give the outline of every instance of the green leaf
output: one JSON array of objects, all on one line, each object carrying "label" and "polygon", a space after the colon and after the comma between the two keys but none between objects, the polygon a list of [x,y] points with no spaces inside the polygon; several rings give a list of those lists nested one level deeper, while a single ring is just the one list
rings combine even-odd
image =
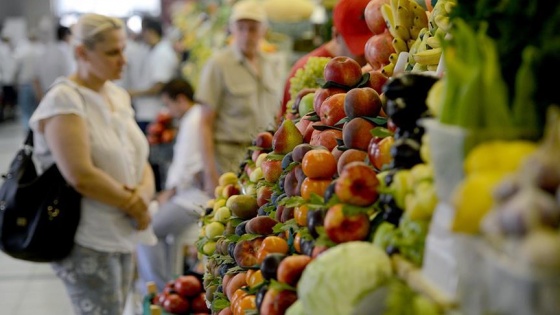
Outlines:
[{"label": "green leaf", "polygon": [[[218,312],[230,306],[230,302],[227,299],[223,293],[215,293],[214,298],[214,299],[211,304],[211,308],[214,312]],[[218,297],[216,296],[221,294],[224,297]]]},{"label": "green leaf", "polygon": [[373,208],[372,206],[366,207],[361,207],[347,204],[343,204],[343,213],[346,215],[351,216],[364,213],[365,214],[373,213]]},{"label": "green leaf", "polygon": [[293,287],[285,283],[282,283],[277,281],[273,279],[272,278],[269,285],[269,289],[274,289],[278,291],[282,291],[287,290],[296,292],[297,291],[296,288]]},{"label": "green leaf", "polygon": [[335,194],[333,194],[331,198],[328,201],[325,206],[325,208],[329,208],[335,205],[340,203],[340,201],[339,197]]},{"label": "green leaf", "polygon": [[306,119],[307,120],[312,121],[310,122],[315,122],[320,121],[320,118],[317,113],[313,111],[313,112],[307,114]]},{"label": "green leaf", "polygon": [[253,151],[264,150],[264,148],[257,146],[252,145],[252,146],[247,147],[247,150]]},{"label": "green leaf", "polygon": [[361,117],[369,121],[377,126],[385,126],[387,123],[387,118],[379,116],[377,117],[368,117],[365,116]]},{"label": "green leaf", "polygon": [[286,169],[283,170],[283,174],[285,174],[289,173],[292,169],[296,167],[296,166],[302,164],[299,162],[291,162]]},{"label": "green leaf", "polygon": [[383,127],[375,127],[375,128],[370,131],[370,132],[373,137],[384,138],[389,137],[394,135],[395,134],[388,129]]},{"label": "green leaf", "polygon": [[287,197],[278,202],[278,205],[283,205],[287,207],[294,207],[299,206],[305,203],[305,200],[300,196],[293,196],[291,197]]},{"label": "green leaf", "polygon": [[315,205],[319,205],[324,206],[324,201],[323,197],[315,193],[311,193],[310,200],[309,199],[309,204]]},{"label": "green leaf", "polygon": [[267,153],[266,160],[278,161],[281,161],[284,157],[284,155],[283,154],[269,153],[268,155]]},{"label": "green leaf", "polygon": [[361,80],[356,84],[355,88],[358,88],[370,86],[369,85],[370,74],[371,73],[367,72],[363,74]]},{"label": "green leaf", "polygon": [[324,226],[318,226],[320,227],[316,227],[316,231],[319,235],[315,242],[315,246],[325,246],[329,248],[336,246],[337,244],[331,240],[330,239],[326,234]]},{"label": "green leaf", "polygon": [[335,124],[336,125],[341,125],[351,120],[351,117],[350,119],[347,115],[346,117],[342,118],[340,121]]},{"label": "green leaf", "polygon": [[321,125],[313,125],[313,129],[321,131],[328,130],[332,129],[342,131],[342,128],[337,127],[333,126]]},{"label": "green leaf", "polygon": [[238,266],[231,268],[225,273],[227,274],[234,275],[239,273],[247,271],[243,268]]},{"label": "green leaf", "polygon": [[344,145],[337,145],[337,146],[336,148],[340,151],[345,151],[351,149],[349,148]]},{"label": "green leaf", "polygon": [[237,243],[239,240],[240,236],[235,234],[230,235],[226,236],[226,238],[228,241],[229,242]]},{"label": "green leaf", "polygon": [[280,222],[276,224],[273,228],[273,233],[276,234],[280,233],[284,230],[283,229],[284,224]]}]

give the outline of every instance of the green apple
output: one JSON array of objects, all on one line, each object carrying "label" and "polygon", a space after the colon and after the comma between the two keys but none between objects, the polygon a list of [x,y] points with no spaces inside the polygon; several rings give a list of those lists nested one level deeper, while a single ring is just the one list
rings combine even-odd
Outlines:
[{"label": "green apple", "polygon": [[219,222],[224,223],[231,217],[231,212],[229,208],[224,206],[225,207],[221,207],[218,209],[217,210],[214,215],[214,220]]},{"label": "green apple", "polygon": [[262,167],[258,167],[250,174],[249,179],[251,182],[255,183],[264,178],[264,174],[261,168]]},{"label": "green apple", "polygon": [[300,117],[302,117],[311,112],[314,111],[314,107],[313,107],[315,92],[307,94],[306,95],[302,97],[299,103],[298,110]]},{"label": "green apple", "polygon": [[260,168],[262,163],[266,158],[268,154],[269,153],[261,153],[257,158],[255,164],[257,168]]},{"label": "green apple", "polygon": [[212,256],[216,249],[216,242],[214,241],[208,241],[203,245],[202,250],[203,254],[207,256]]},{"label": "green apple", "polygon": [[221,235],[222,235],[225,230],[225,226],[222,223],[216,221],[209,223],[205,228],[205,233],[207,238],[211,240]]}]

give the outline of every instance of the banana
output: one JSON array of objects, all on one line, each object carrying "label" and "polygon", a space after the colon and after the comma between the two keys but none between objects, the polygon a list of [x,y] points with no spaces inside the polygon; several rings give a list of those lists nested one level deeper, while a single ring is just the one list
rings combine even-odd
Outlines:
[{"label": "banana", "polygon": [[381,7],[381,13],[384,19],[387,26],[387,28],[393,37],[399,36],[398,35],[395,30],[396,23],[395,22],[395,18],[392,10],[390,5],[388,4],[383,4]]},{"label": "banana", "polygon": [[453,9],[456,5],[456,3],[449,1],[448,1],[443,4],[444,10],[447,16],[448,15],[452,12]]},{"label": "banana", "polygon": [[439,15],[434,18],[434,21],[438,28],[442,28],[445,32],[448,32],[450,28],[450,18],[447,16],[441,15]]},{"label": "banana", "polygon": [[399,37],[395,37],[392,42],[392,44],[397,54],[398,54],[403,51],[407,51],[408,53],[408,48],[406,43],[403,39]]},{"label": "banana", "polygon": [[402,25],[396,25],[395,27],[395,31],[397,35],[398,36],[394,36],[396,39],[397,37],[405,41],[411,38],[411,36],[408,28]]},{"label": "banana", "polygon": [[441,47],[441,44],[439,38],[435,36],[430,36],[427,40],[426,42],[427,46],[428,46],[432,48],[437,48]]},{"label": "banana", "polygon": [[428,17],[426,12],[421,6],[417,4],[413,4],[411,7],[411,10],[414,16],[413,23],[416,26],[421,27],[419,28],[428,27]]},{"label": "banana", "polygon": [[416,39],[412,39],[412,38],[406,41],[408,49],[409,53],[410,52],[410,48],[413,46],[416,41]]},{"label": "banana", "polygon": [[410,49],[409,47],[408,63],[412,65],[413,65],[416,63],[413,57],[413,56],[418,50],[419,44],[423,41],[419,38],[418,37],[410,47],[409,45]]},{"label": "banana", "polygon": [[398,54],[396,53],[391,53],[389,57],[390,64],[391,63],[396,64],[396,63],[398,59]]},{"label": "banana", "polygon": [[390,6],[394,16],[396,15],[398,8],[399,4],[399,0],[389,0]]},{"label": "banana", "polygon": [[411,11],[408,10],[405,6],[401,5],[399,5],[399,6],[396,13],[397,17],[397,25],[401,25],[406,27],[410,27],[413,23],[413,20],[414,16]]},{"label": "banana", "polygon": [[418,52],[414,54],[414,58],[417,64],[426,65],[437,65],[439,62],[442,53],[442,49],[440,48],[433,48],[435,49],[431,49],[423,51]]},{"label": "banana", "polygon": [[427,65],[427,70],[430,71],[436,71],[438,67],[438,65]]},{"label": "banana", "polygon": [[417,39],[420,32],[421,28],[414,25],[412,26],[411,26],[409,31],[412,39]]},{"label": "banana", "polygon": [[393,72],[395,64],[391,63],[389,63],[382,68],[381,73],[388,77],[391,77],[393,74]]}]

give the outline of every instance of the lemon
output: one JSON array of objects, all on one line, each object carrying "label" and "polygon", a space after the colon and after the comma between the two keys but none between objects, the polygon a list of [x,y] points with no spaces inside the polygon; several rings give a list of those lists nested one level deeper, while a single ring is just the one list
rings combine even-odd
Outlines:
[{"label": "lemon", "polygon": [[453,192],[452,203],[456,211],[454,219],[451,226],[452,231],[462,233],[475,234],[479,232],[479,226],[481,221],[487,213],[492,209],[494,201],[492,193],[497,184],[506,176],[503,172],[490,172],[486,173],[476,173],[468,175],[457,187]]},{"label": "lemon", "polygon": [[236,174],[233,172],[227,172],[220,175],[219,180],[219,186],[225,186],[229,184],[237,184],[238,179]]},{"label": "lemon", "polygon": [[491,171],[504,172],[514,172],[519,168],[524,159],[534,152],[537,148],[537,144],[532,142],[519,140],[511,141],[496,140],[484,142],[472,149],[467,156],[464,163],[464,169],[466,174],[471,174],[477,172],[487,172]]}]

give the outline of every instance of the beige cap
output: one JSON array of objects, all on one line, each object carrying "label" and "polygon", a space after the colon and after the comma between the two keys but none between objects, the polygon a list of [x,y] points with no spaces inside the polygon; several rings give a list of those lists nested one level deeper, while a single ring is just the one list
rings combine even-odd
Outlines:
[{"label": "beige cap", "polygon": [[263,23],[267,23],[267,17],[265,9],[261,1],[255,0],[240,0],[234,4],[230,18],[230,22],[235,22],[239,20],[246,19],[257,21]]}]

